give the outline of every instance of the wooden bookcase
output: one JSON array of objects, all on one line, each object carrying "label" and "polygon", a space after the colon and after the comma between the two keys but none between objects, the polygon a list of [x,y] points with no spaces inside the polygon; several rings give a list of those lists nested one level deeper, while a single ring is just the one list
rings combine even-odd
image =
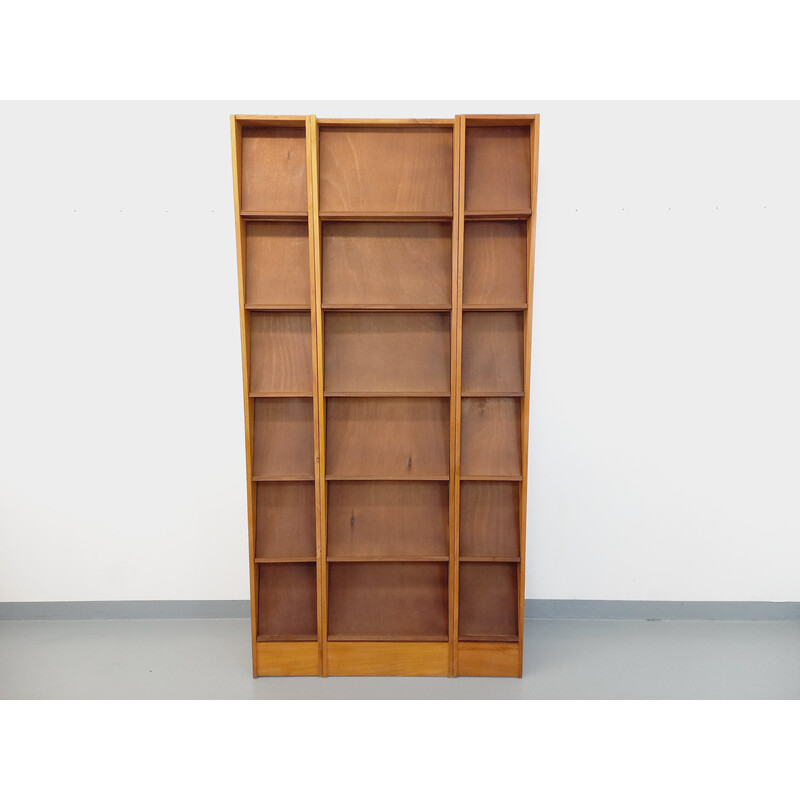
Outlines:
[{"label": "wooden bookcase", "polygon": [[522,658],[531,321],[539,119],[535,116],[459,116],[452,120],[341,120],[294,117],[231,117],[243,367],[254,675],[522,675]]}]

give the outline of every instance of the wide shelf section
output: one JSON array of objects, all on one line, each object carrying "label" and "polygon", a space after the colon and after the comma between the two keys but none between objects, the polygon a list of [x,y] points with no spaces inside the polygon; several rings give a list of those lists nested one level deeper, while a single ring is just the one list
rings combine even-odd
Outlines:
[{"label": "wide shelf section", "polygon": [[453,224],[433,221],[407,222],[322,222],[322,309],[357,308],[427,310],[450,310],[452,305],[451,288]]},{"label": "wide shelf section", "polygon": [[391,211],[387,212],[371,211],[362,211],[358,212],[348,211],[328,211],[319,213],[319,218],[323,221],[356,222],[445,222],[453,220],[453,213],[407,211]]},{"label": "wide shelf section", "polygon": [[326,392],[379,392],[383,393],[432,392],[438,395],[450,395],[450,314],[434,312],[409,312],[395,313],[387,311],[356,313],[327,311],[325,317],[324,374]]},{"label": "wide shelf section", "polygon": [[328,590],[329,596],[328,639],[332,641],[448,641],[448,563],[421,562],[333,562],[328,565]]},{"label": "wide shelf section", "polygon": [[328,397],[326,401],[327,479],[447,480],[449,475],[450,401],[444,397]]},{"label": "wide shelf section", "polygon": [[390,560],[448,560],[449,484],[446,479],[438,482],[424,481],[334,481],[329,484],[327,496],[327,556],[329,561]]}]

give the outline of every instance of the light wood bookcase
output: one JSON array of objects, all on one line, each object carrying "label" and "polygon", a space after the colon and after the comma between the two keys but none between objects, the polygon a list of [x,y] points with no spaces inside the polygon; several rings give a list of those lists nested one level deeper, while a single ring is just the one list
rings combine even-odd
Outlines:
[{"label": "light wood bookcase", "polygon": [[522,675],[522,660],[531,323],[539,128],[539,116],[459,116],[452,120],[375,120],[238,116],[231,117],[244,393],[254,675]]}]

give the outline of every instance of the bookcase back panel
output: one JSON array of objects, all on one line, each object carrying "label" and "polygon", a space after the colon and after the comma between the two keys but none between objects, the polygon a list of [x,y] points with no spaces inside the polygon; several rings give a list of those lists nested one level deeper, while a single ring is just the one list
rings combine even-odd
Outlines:
[{"label": "bookcase back panel", "polygon": [[531,152],[530,129],[526,126],[499,127],[495,126],[467,126],[466,133],[465,211],[490,211],[527,209],[531,208]]},{"label": "bookcase back panel", "polygon": [[448,313],[393,313],[382,312],[327,312],[325,319],[325,384],[327,392],[439,392],[448,394],[450,389],[450,319]]},{"label": "bookcase back panel", "polygon": [[258,611],[258,637],[262,642],[272,639],[289,640],[316,639],[317,633],[316,565],[312,563],[259,564]]},{"label": "bookcase back panel", "polygon": [[245,236],[246,278],[245,303],[249,305],[293,305],[310,307],[310,285],[308,227],[306,222],[251,222],[245,222],[246,232]]},{"label": "bookcase back panel", "polygon": [[448,592],[447,563],[375,563],[331,563],[329,569],[329,610],[328,639],[448,640]]},{"label": "bookcase back panel", "polygon": [[324,305],[356,306],[360,305],[395,306],[420,304],[449,307],[451,302],[451,260],[452,232],[450,223],[431,222],[322,222],[322,301]]},{"label": "bookcase back panel", "polygon": [[327,441],[326,445],[328,477],[351,477],[406,479],[435,478],[440,479],[449,477],[449,403],[447,399],[431,398],[334,398],[327,398]]},{"label": "bookcase back panel", "polygon": [[452,214],[453,136],[451,127],[341,127],[321,128],[319,133],[320,212],[420,212]]},{"label": "bookcase back panel", "polygon": [[310,481],[292,482],[284,481],[259,482],[256,491],[256,558],[314,558],[316,554],[315,496],[314,484]]},{"label": "bookcase back panel", "polygon": [[263,211],[308,213],[305,128],[293,127],[266,127],[262,128],[244,128],[242,132],[242,167],[241,186],[243,211]]},{"label": "bookcase back panel", "polygon": [[520,544],[519,483],[496,481],[465,481],[460,488],[460,556],[475,558],[520,558]]},{"label": "bookcase back panel", "polygon": [[314,440],[312,399],[303,398],[257,398],[254,402],[253,429],[253,478],[266,477],[290,478],[299,477],[314,479]]},{"label": "bookcase back panel", "polygon": [[527,223],[518,221],[496,221],[473,220],[465,222],[464,231],[463,264],[463,306],[482,305],[493,307],[523,306],[527,299]]},{"label": "bookcase back panel", "polygon": [[448,557],[448,484],[444,482],[420,481],[331,481],[328,486],[327,511],[328,557],[341,559],[352,558],[383,558]]},{"label": "bookcase back panel", "polygon": [[464,562],[460,564],[459,629],[459,638],[463,640],[474,639],[497,640],[518,640],[517,615],[518,611],[517,564],[498,563]]},{"label": "bookcase back panel", "polygon": [[312,370],[311,312],[298,311],[255,311],[250,314],[251,326],[251,367],[250,388],[252,392],[294,392],[311,394],[313,385]]},{"label": "bookcase back panel", "polygon": [[464,311],[463,318],[462,392],[467,393],[522,393],[524,380],[523,315],[519,312]]}]

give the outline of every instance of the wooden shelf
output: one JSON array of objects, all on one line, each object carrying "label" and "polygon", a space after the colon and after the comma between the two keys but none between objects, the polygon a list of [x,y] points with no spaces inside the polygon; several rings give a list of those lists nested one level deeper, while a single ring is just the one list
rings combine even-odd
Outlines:
[{"label": "wooden shelf", "polygon": [[322,221],[336,221],[357,222],[361,221],[380,222],[437,222],[452,221],[453,213],[407,211],[403,212],[369,212],[329,211],[320,213],[319,216]]},{"label": "wooden shelf", "polygon": [[466,311],[470,310],[481,311],[508,311],[523,310],[527,309],[527,303],[506,303],[502,304],[496,303],[488,303],[484,304],[472,303],[464,303],[462,306],[462,310]]},{"label": "wooden shelf", "polygon": [[400,475],[346,475],[328,474],[325,479],[329,481],[425,481],[429,482],[444,481],[449,481],[449,475],[408,475],[404,474]]},{"label": "wooden shelf", "polygon": [[463,481],[522,481],[522,475],[467,475],[461,474],[459,478]]},{"label": "wooden shelf", "polygon": [[315,481],[315,475],[300,475],[253,475],[251,479],[254,482],[290,481],[300,482],[301,481]]},{"label": "wooden shelf", "polygon": [[473,635],[459,633],[459,641],[468,642],[494,642],[515,643],[519,643],[519,637],[516,635]]},{"label": "wooden shelf", "polygon": [[410,635],[406,636],[400,635],[333,635],[329,634],[327,640],[333,642],[381,641],[414,642],[412,641],[427,642],[449,642],[448,636],[422,635]]},{"label": "wooden shelf", "polygon": [[295,397],[300,398],[309,397],[313,397],[313,393],[309,391],[307,392],[271,392],[267,391],[265,392],[250,392],[248,397],[255,398],[271,398],[269,397],[280,398],[284,397],[288,398]]},{"label": "wooden shelf", "polygon": [[509,563],[520,563],[520,557],[506,556],[459,556],[459,561],[462,562]]},{"label": "wooden shelf", "polygon": [[[466,481],[460,486],[460,511],[459,556],[461,561],[476,560],[520,560],[520,483],[515,481]],[[507,554],[505,559],[497,554]]]},{"label": "wooden shelf", "polygon": [[519,391],[499,391],[495,392],[489,391],[462,391],[461,396],[464,397],[523,397],[525,392]]},{"label": "wooden shelf", "polygon": [[289,642],[310,641],[317,641],[317,634],[276,634],[272,635],[268,634],[260,634],[256,637],[258,642],[272,642],[285,641]]},{"label": "wooden shelf", "polygon": [[242,210],[240,213],[241,218],[246,220],[263,221],[307,221],[308,217],[308,212],[284,211],[260,211]]},{"label": "wooden shelf", "polygon": [[317,560],[315,556],[310,556],[306,557],[269,557],[255,558],[253,563],[260,564],[271,564],[294,563],[313,563]]},{"label": "wooden shelf", "polygon": [[327,557],[327,561],[333,563],[355,563],[359,562],[380,563],[390,563],[445,562],[449,561],[449,555],[407,556],[387,556],[357,556]]},{"label": "wooden shelf", "polygon": [[246,303],[245,306],[245,310],[256,311],[306,311],[310,312],[310,306],[307,304],[268,304]]},{"label": "wooden shelf", "polygon": [[453,307],[449,304],[400,304],[396,305],[384,304],[372,304],[368,303],[358,304],[345,304],[323,303],[322,306],[323,310],[332,310],[353,312],[366,311],[393,311],[397,312],[416,311],[451,311]]},{"label": "wooden shelf", "polygon": [[313,478],[315,470],[313,399],[308,397],[267,397],[253,399],[254,411],[252,417],[253,444],[252,453],[252,476],[262,476],[266,479],[300,480]]},{"label": "wooden shelf", "polygon": [[525,209],[493,210],[468,210],[463,213],[466,220],[482,219],[489,220],[508,221],[528,219],[531,215],[531,208]]},{"label": "wooden shelf", "polygon": [[448,392],[409,391],[370,391],[356,392],[334,391],[324,391],[324,397],[385,397],[389,398],[394,397],[450,397],[452,393]]},{"label": "wooden shelf", "polygon": [[315,640],[317,636],[316,564],[300,562],[282,562],[278,563],[262,563],[257,565],[258,581],[257,635],[260,641],[300,641]]}]

